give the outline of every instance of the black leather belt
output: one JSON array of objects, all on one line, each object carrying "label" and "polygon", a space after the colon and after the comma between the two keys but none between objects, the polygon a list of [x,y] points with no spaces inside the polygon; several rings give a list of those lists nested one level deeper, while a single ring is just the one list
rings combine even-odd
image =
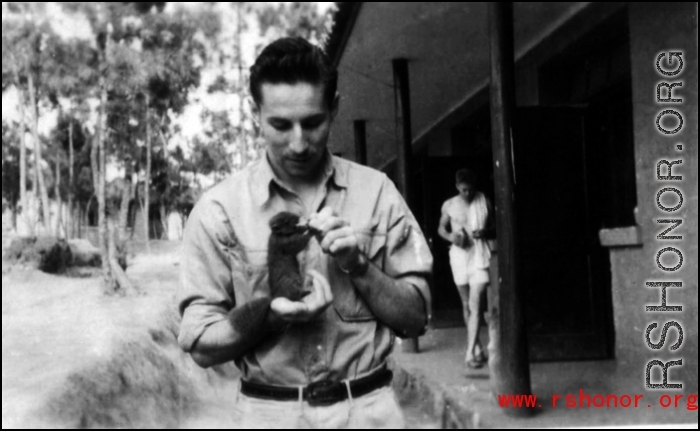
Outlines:
[{"label": "black leather belt", "polygon": [[[321,381],[302,388],[302,399],[314,406],[326,406],[348,399],[348,392],[345,383],[341,382]],[[299,388],[274,386],[242,381],[241,386],[241,393],[247,396],[258,398],[282,401],[299,400]],[[368,376],[355,380],[349,381],[350,391],[353,398],[359,397],[390,384],[394,375],[389,369],[383,369]]]}]

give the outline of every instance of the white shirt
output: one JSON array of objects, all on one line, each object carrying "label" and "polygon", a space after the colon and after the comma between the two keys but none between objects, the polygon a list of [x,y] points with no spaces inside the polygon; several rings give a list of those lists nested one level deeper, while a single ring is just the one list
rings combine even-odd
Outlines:
[{"label": "white shirt", "polygon": [[[459,248],[464,251],[468,271],[487,268],[489,267],[491,253],[486,239],[473,239],[473,232],[479,230],[485,229],[488,217],[488,206],[485,196],[480,192],[476,192],[470,204],[459,195],[448,200],[443,204],[442,213],[448,215],[450,219],[451,232],[458,232],[464,228],[469,238],[464,248]],[[452,245],[453,249],[459,247]]]}]

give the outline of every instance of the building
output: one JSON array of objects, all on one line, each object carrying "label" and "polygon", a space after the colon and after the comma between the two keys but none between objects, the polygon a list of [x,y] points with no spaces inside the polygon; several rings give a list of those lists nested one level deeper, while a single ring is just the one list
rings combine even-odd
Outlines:
[{"label": "building", "polygon": [[[682,360],[682,365],[669,369],[669,383],[682,381],[686,390],[697,392],[697,3],[514,3],[515,106],[512,134],[520,251],[531,361],[609,359],[632,365],[623,372],[638,373],[643,390],[645,365],[652,360]],[[441,202],[455,194],[453,176],[457,167],[470,166],[479,171],[482,189],[494,196],[489,97],[490,63],[487,3],[417,3],[358,2],[341,4],[328,50],[339,67],[340,110],[331,138],[331,151],[351,159],[366,159],[367,164],[397,177],[397,142],[405,135],[397,79],[396,58],[408,65],[412,153],[409,165],[414,187],[409,200],[433,248],[435,258],[434,319],[443,325],[458,320],[460,302],[451,280],[446,244],[436,235]],[[682,311],[646,311],[647,306],[661,305],[661,285],[647,286],[648,282],[682,282],[682,287],[666,287],[668,305],[682,306]],[[683,329],[683,342],[676,352],[668,348],[679,340],[679,332],[671,327],[665,346],[658,350],[651,349],[668,321]],[[668,58],[668,52],[682,52],[683,68],[676,57]],[[652,372],[653,382],[661,380],[660,368]],[[658,325],[649,336],[647,329],[655,321]],[[659,161],[683,161],[670,166]]]}]

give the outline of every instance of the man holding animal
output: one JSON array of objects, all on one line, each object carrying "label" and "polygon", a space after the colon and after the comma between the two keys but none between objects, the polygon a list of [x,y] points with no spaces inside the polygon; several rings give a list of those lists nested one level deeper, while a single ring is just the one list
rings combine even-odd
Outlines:
[{"label": "man holding animal", "polygon": [[274,42],[264,49],[251,69],[250,87],[255,114],[267,150],[264,158],[208,191],[193,210],[187,225],[183,244],[180,345],[203,368],[234,360],[242,374],[241,390],[235,406],[244,428],[402,428],[403,418],[390,385],[392,376],[385,363],[395,344],[395,337],[416,337],[424,332],[429,321],[430,295],[427,280],[433,261],[423,234],[399,192],[385,174],[331,155],[327,148],[329,132],[339,107],[336,69],[323,51],[300,38],[286,38]]}]

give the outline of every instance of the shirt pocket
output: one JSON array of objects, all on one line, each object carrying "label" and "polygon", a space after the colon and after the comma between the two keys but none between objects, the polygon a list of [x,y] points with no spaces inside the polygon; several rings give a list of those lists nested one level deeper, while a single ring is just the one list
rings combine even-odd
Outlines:
[{"label": "shirt pocket", "polygon": [[344,322],[367,322],[376,320],[376,316],[372,312],[353,284],[349,276],[337,269],[332,272],[334,280],[331,281],[334,299],[333,306],[340,320]]}]

